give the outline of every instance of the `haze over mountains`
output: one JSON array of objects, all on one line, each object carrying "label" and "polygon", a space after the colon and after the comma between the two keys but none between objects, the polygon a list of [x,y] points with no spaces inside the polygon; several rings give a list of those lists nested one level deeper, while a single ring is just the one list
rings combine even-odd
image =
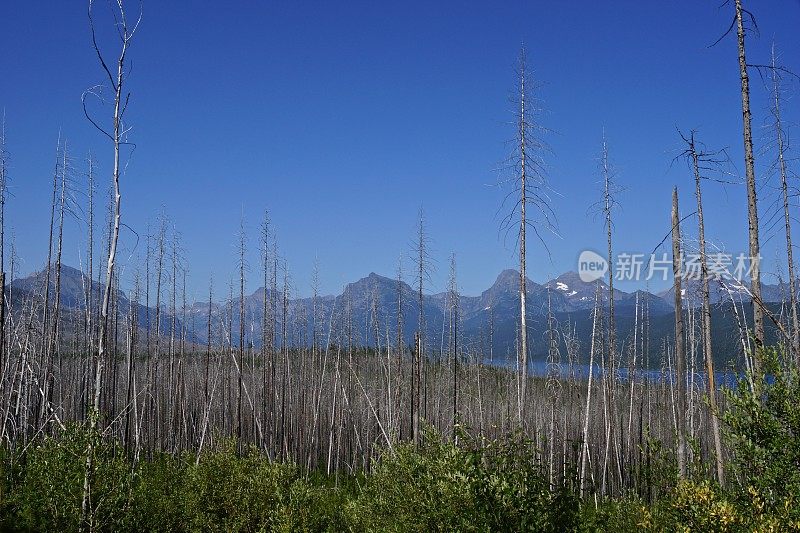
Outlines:
[{"label": "haze over mountains", "polygon": [[[286,339],[290,345],[309,344],[315,331],[318,343],[385,346],[388,338],[392,346],[396,345],[398,299],[402,302],[403,342],[411,344],[418,328],[419,314],[418,291],[406,282],[371,273],[365,277],[348,284],[342,294],[286,299],[287,322]],[[461,343],[466,352],[489,354],[501,361],[513,360],[518,326],[519,273],[509,268],[501,272],[491,286],[477,296],[461,295],[459,305]],[[588,347],[592,327],[591,316],[598,290],[604,309],[608,304],[609,289],[604,281],[586,283],[574,272],[567,272],[543,284],[527,281],[533,360],[546,356],[545,330],[548,304],[559,325],[573,330],[582,346]],[[658,294],[640,290],[629,293],[614,289],[618,336],[624,342],[632,335],[637,304],[649,313],[651,353],[655,354],[673,335],[673,298],[671,289]],[[221,302],[188,302],[185,310],[178,294],[174,322],[179,330],[185,322],[187,341],[205,344],[208,339],[208,318],[211,313],[212,342],[226,342],[229,334],[234,345],[239,341],[239,298]],[[729,292],[718,283],[712,283],[712,301],[719,319],[715,321],[715,337],[730,350],[736,351],[736,326],[730,301],[749,302],[746,287],[728,283]],[[426,339],[429,355],[434,355],[446,349],[449,323],[449,299],[447,293],[436,293],[423,296]],[[88,279],[77,269],[62,265],[61,286],[61,305],[65,316],[81,316],[85,306],[87,287],[101,295],[102,285]],[[262,344],[262,321],[264,314],[264,286],[245,296],[245,341],[257,347]],[[42,271],[13,281],[5,290],[12,289],[15,309],[31,295],[41,294],[46,279]],[[155,331],[155,290],[151,289],[149,310],[142,294],[134,306],[140,326],[145,327],[149,316],[151,332]],[[267,291],[268,301],[277,317],[277,342],[282,344],[284,296],[280,287],[277,292]],[[161,331],[168,335],[173,323],[170,288],[164,283],[161,301]],[[764,285],[765,301],[779,302],[785,291],[781,286]],[[118,292],[118,312],[126,317],[132,305],[127,293]],[[689,282],[685,290],[690,302],[699,303],[699,282]],[[55,279],[50,280],[51,291],[55,290]]]}]

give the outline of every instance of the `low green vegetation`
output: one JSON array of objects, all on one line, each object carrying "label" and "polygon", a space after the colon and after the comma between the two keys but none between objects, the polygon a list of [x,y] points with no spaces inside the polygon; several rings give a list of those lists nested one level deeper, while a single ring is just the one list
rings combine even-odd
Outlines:
[{"label": "low green vegetation", "polygon": [[[110,531],[645,531],[800,531],[800,375],[795,368],[786,369],[774,352],[765,354],[762,375],[748,375],[736,389],[727,390],[727,411],[721,414],[731,460],[725,489],[715,484],[703,464],[696,464],[691,479],[679,480],[669,456],[648,475],[651,485],[660,487],[649,498],[634,495],[606,500],[579,494],[573,473],[562,474],[553,487],[537,450],[519,433],[493,442],[471,436],[468,430],[459,431],[457,442],[428,430],[419,450],[406,443],[386,451],[370,472],[356,477],[321,475],[286,463],[274,462],[256,449],[238,451],[235,441],[222,439],[200,456],[160,454],[134,463],[116,442],[104,440],[95,448],[92,497],[96,529]],[[0,529],[12,531],[76,531],[81,529],[81,506],[89,431],[83,426],[73,426],[56,437],[43,437],[21,450],[0,452]]]}]

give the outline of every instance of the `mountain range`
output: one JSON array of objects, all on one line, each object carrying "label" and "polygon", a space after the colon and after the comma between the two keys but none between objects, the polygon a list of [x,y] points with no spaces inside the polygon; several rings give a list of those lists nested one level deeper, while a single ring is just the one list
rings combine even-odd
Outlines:
[{"label": "mountain range", "polygon": [[[419,326],[419,294],[408,283],[372,273],[347,285],[339,295],[286,299],[286,340],[290,345],[309,344],[315,334],[319,344],[385,345],[388,340],[393,347],[397,341],[398,300],[402,311],[402,340],[410,345]],[[501,272],[491,286],[477,296],[459,295],[459,340],[466,351],[491,353],[501,361],[513,358],[517,338],[519,309],[519,272],[509,269]],[[588,347],[592,326],[592,311],[597,296],[606,308],[610,290],[604,281],[586,283],[574,272],[567,272],[543,284],[527,280],[527,304],[533,359],[543,359],[547,352],[545,331],[549,307],[559,327],[571,330],[582,346]],[[657,361],[663,343],[673,336],[673,289],[656,294],[641,290],[628,293],[614,288],[617,334],[622,346],[633,334],[637,303],[649,311],[651,356]],[[185,313],[179,301],[174,319],[177,329],[185,323],[188,341],[205,344],[208,338],[208,321],[211,314],[213,342],[239,342],[239,298],[222,302],[197,302],[187,305]],[[730,301],[749,302],[747,288],[733,283],[725,289],[718,283],[711,283],[715,317],[714,332],[723,350],[737,351],[738,330]],[[283,340],[284,297],[281,292],[261,287],[244,298],[246,343],[261,346],[265,290],[270,307],[269,313],[275,313],[278,344]],[[445,351],[449,336],[450,299],[447,293],[423,295],[425,341],[429,354]],[[61,304],[65,316],[80,314],[85,308],[86,287],[90,287],[97,295],[102,294],[103,284],[88,279],[77,269],[62,265],[61,286]],[[4,290],[13,290],[16,310],[29,295],[43,293],[45,272],[36,272],[27,277],[13,280]],[[135,308],[140,326],[145,327],[150,316],[151,331],[155,330],[155,307],[147,308],[141,302],[132,304],[125,291],[119,291],[117,300],[120,315],[126,316],[129,309]],[[174,321],[167,291],[162,294],[161,331],[168,333]],[[785,293],[781,286],[763,285],[764,301],[778,302]],[[689,281],[683,290],[691,305],[700,303],[698,282]],[[156,300],[151,287],[150,302]],[[50,285],[53,293],[55,280],[51,278]]]}]

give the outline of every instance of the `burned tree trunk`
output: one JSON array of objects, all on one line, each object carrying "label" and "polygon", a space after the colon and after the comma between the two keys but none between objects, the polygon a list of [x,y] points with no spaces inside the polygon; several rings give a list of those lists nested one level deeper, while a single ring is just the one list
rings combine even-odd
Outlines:
[{"label": "burned tree trunk", "polygon": [[[741,94],[743,125],[743,142],[744,146],[748,215],[749,255],[752,263],[751,276],[751,287],[754,324],[754,335],[757,350],[764,345],[764,313],[761,303],[759,225],[757,195],[751,122],[749,79],[745,48],[745,27],[743,17],[743,13],[751,14],[742,8],[742,0],[735,0],[735,8],[739,65],[741,85]],[[754,359],[754,364],[758,369],[758,355]]]},{"label": "burned tree trunk", "polygon": [[685,425],[686,411],[686,371],[685,346],[682,306],[682,288],[681,284],[682,268],[682,262],[679,212],[678,211],[678,192],[677,187],[673,189],[672,208],[672,239],[675,315],[675,373],[672,378],[676,384],[677,406],[676,426],[677,432],[677,459],[680,478],[685,478],[687,474]]}]

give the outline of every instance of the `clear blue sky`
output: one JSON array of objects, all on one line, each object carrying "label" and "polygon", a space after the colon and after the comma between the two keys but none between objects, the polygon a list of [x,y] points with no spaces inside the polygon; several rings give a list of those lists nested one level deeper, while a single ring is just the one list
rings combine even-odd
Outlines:
[{"label": "clear blue sky", "polygon": [[[505,191],[490,186],[499,178],[492,170],[506,156],[515,62],[523,40],[546,112],[542,123],[551,130],[550,178],[562,239],[550,238],[552,264],[537,244],[530,247],[529,274],[537,282],[574,267],[580,250],[603,247],[603,228],[586,211],[599,195],[596,160],[604,127],[624,192],[616,223],[616,250],[649,252],[668,231],[670,189],[679,185],[683,211],[691,212],[692,184],[684,164],[669,165],[681,147],[675,128],[696,129],[710,147],[729,147],[739,173],[743,173],[738,67],[734,37],[708,48],[729,26],[733,10],[718,0],[670,2],[245,2],[145,2],[143,23],[130,51],[132,99],[128,116],[137,147],[123,182],[123,220],[142,235],[162,206],[181,233],[190,269],[190,289],[200,300],[212,271],[219,283],[234,275],[236,234],[242,211],[251,240],[249,291],[258,287],[257,231],[264,209],[269,209],[299,294],[308,294],[314,261],[318,258],[323,292],[338,293],[343,285],[373,271],[393,276],[399,254],[407,255],[420,203],[425,205],[438,269],[431,290],[444,289],[449,252],[457,252],[461,291],[472,295],[489,286],[501,269],[517,266],[513,239],[503,243],[497,211]],[[9,2],[0,15],[0,108],[5,108],[12,183],[7,215],[26,273],[45,264],[50,179],[59,128],[67,138],[77,165],[91,148],[100,160],[103,179],[109,180],[111,147],[84,119],[80,102],[82,90],[103,80],[90,44],[85,1]],[[765,64],[774,37],[786,66],[800,72],[800,3],[796,0],[751,3],[762,35],[749,43],[749,61]],[[741,186],[706,185],[708,236],[732,251],[746,251],[745,193]],[[73,220],[68,224],[65,262],[76,266],[85,248],[83,223]],[[760,133],[767,105],[762,82],[753,71],[754,128]],[[129,232],[123,232],[122,264],[132,265],[144,249]],[[780,232],[764,230],[764,238],[774,235],[765,253],[769,270],[779,256]],[[776,195],[768,183],[762,190],[764,219]],[[800,99],[788,101],[788,119],[800,118]],[[760,176],[767,170],[763,157],[758,162]]]}]

